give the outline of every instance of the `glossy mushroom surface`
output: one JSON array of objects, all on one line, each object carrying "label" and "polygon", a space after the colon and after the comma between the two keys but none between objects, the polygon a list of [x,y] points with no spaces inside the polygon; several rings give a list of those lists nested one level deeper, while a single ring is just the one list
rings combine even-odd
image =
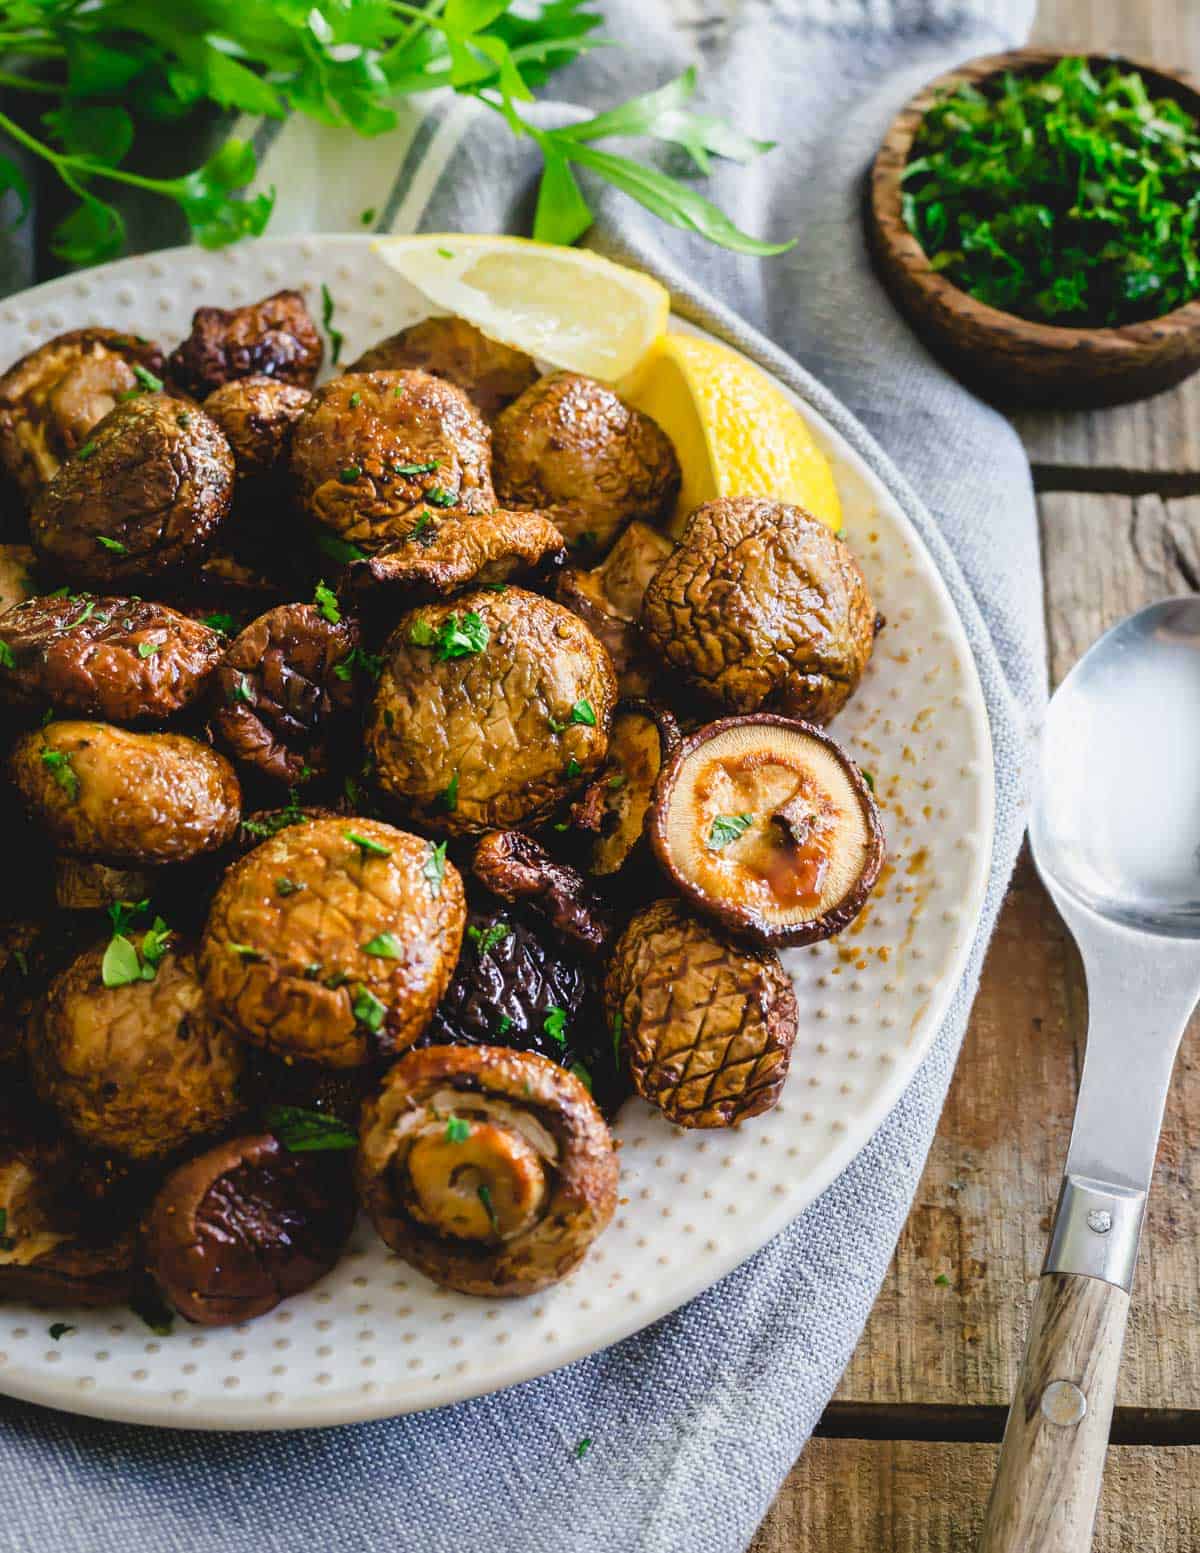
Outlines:
[{"label": "glossy mushroom surface", "polygon": [[680,1127],[723,1128],[772,1108],[780,1097],[797,1028],[798,1012],[792,983],[773,950],[751,947],[695,916],[676,900],[662,899],[642,909],[631,920],[613,952],[605,984],[605,1012],[638,1093]]},{"label": "glossy mushroom surface", "polygon": [[490,419],[537,380],[538,368],[526,353],[493,340],[468,321],[454,316],[428,317],[377,343],[345,370],[351,373],[405,370],[420,370],[451,383],[465,392],[485,419]]},{"label": "glossy mushroom surface", "polygon": [[425,1028],[450,978],[461,944],[466,909],[460,873],[432,843],[372,819],[349,816],[289,826],[248,852],[226,874],[214,895],[202,941],[201,971],[210,1007],[246,1040],[281,1055],[317,1061],[338,1069],[391,1058],[411,1045]]},{"label": "glossy mushroom surface", "polygon": [[655,679],[656,665],[644,648],[640,623],[643,599],[649,583],[675,547],[671,540],[645,523],[633,521],[624,530],[602,562],[589,570],[571,566],[560,574],[556,588],[557,600],[579,615],[608,649],[617,673],[620,693],[628,697],[645,695]]},{"label": "glossy mushroom surface", "polygon": [[289,1153],[272,1134],[256,1134],[228,1140],[174,1170],[163,1183],[145,1219],[140,1244],[142,1264],[176,1310],[190,1322],[210,1326],[241,1322],[266,1313],[286,1298],[307,1289],[334,1267],[354,1226],[355,1206],[349,1171],[341,1157],[320,1153]]},{"label": "glossy mushroom surface", "polygon": [[665,875],[694,907],[732,930],[775,945],[802,945],[835,935],[849,925],[861,910],[879,876],[885,854],[882,825],[874,799],[857,766],[833,739],[814,727],[785,718],[762,714],[722,720],[689,734],[659,777],[649,828],[654,853]]},{"label": "glossy mushroom surface", "polygon": [[283,466],[290,443],[292,430],[311,398],[308,388],[260,374],[230,380],[208,395],[204,402],[205,413],[222,429],[232,449],[238,482],[272,474]]},{"label": "glossy mushroom surface", "polygon": [[642,699],[621,700],[615,713],[605,763],[572,810],[574,826],[593,835],[588,856],[588,872],[596,878],[609,879],[636,864],[643,847],[646,826],[660,772],[681,744],[678,723],[666,708]]},{"label": "glossy mushroom surface", "polygon": [[450,595],[470,585],[496,586],[559,564],[566,554],[565,543],[557,528],[540,513],[496,510],[484,513],[439,515],[425,512],[404,540],[386,547],[350,569],[351,585],[358,589],[385,589],[413,602]]},{"label": "glossy mushroom surface", "polygon": [[610,911],[576,870],[553,859],[538,842],[518,831],[493,831],[485,833],[477,843],[472,862],[472,873],[496,897],[512,906],[523,906],[545,918],[559,937],[575,944],[592,954],[602,954],[612,937],[613,925]]},{"label": "glossy mushroom surface", "polygon": [[388,1072],[379,1093],[364,1110],[357,1162],[358,1195],[381,1236],[394,1251],[441,1285],[469,1294],[526,1295],[557,1281],[578,1264],[615,1210],[618,1168],[609,1129],[581,1081],[540,1056],[492,1047],[432,1047],[408,1053]]},{"label": "glossy mushroom surface", "polygon": [[201,400],[231,380],[264,375],[284,383],[308,387],[313,383],[323,359],[323,343],[300,292],[286,289],[240,308],[201,307],[194,312],[190,334],[170,355],[165,368],[172,383],[187,394]]}]

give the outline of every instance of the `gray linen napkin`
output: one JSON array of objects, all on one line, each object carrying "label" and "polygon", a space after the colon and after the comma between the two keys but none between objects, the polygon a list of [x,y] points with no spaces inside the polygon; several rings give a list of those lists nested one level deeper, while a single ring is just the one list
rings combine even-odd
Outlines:
[{"label": "gray linen napkin", "polygon": [[[800,391],[850,439],[896,493],[940,567],[965,623],[986,693],[995,747],[998,825],[991,881],[969,970],[930,1056],[878,1134],[838,1181],[782,1235],[697,1301],[609,1351],[501,1395],[410,1419],[284,1436],[199,1435],[105,1425],[14,1403],[0,1403],[0,1547],[13,1553],[179,1553],[410,1550],[414,1553],[595,1553],[733,1553],[746,1545],[822,1411],[858,1339],[911,1201],[954,1065],[983,954],[1021,837],[1026,750],[1045,690],[1041,589],[1029,468],[1008,425],[949,380],[901,324],[868,269],[857,220],[860,176],[891,114],[924,80],[970,55],[1010,45],[1025,36],[1034,0],[746,0],[729,26],[702,28],[705,99],[753,135],[779,140],[779,150],[749,169],[722,168],[713,192],[747,228],[801,238],[788,256],[761,263],[735,258],[660,227],[619,196],[600,195],[596,244],[656,271],[672,289],[679,310],[734,342]],[[352,226],[364,205],[378,204],[380,227],[489,230],[517,224],[528,209],[532,168],[489,120],[458,103],[435,104],[389,163],[386,144],[358,151],[369,200],[330,146],[301,125],[261,132],[270,176],[286,188],[277,226]],[[631,46],[591,57],[559,80],[563,106],[542,109],[550,118],[660,83],[690,60],[665,15],[640,0],[612,0],[609,32]],[[595,1442],[581,1461],[572,1448],[584,1436]]]}]

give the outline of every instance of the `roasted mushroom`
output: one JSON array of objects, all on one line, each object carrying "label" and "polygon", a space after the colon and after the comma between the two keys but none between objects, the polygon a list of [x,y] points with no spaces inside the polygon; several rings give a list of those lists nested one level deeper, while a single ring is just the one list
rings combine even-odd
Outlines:
[{"label": "roasted mushroom", "polygon": [[89,438],[63,465],[37,496],[30,513],[31,536],[38,552],[69,576],[91,585],[116,585],[131,579],[154,578],[199,565],[231,507],[234,467],[229,444],[216,424],[202,411],[166,394],[148,393],[116,406],[93,430]]},{"label": "roasted mushroom", "polygon": [[290,1154],[270,1133],[233,1138],[180,1166],[166,1178],[144,1222],[140,1246],[144,1266],[176,1310],[189,1321],[204,1325],[234,1324],[266,1313],[281,1301],[310,1287],[334,1267],[354,1226],[355,1208],[350,1172],[327,1154]]},{"label": "roasted mushroom", "polygon": [[406,1054],[389,1072],[378,1096],[365,1107],[357,1163],[359,1195],[379,1234],[392,1249],[439,1284],[468,1294],[526,1295],[560,1280],[577,1264],[611,1219],[616,1204],[617,1162],[608,1128],[583,1084],[555,1064],[533,1054],[488,1047],[431,1047]]},{"label": "roasted mushroom", "polygon": [[693,512],[677,548],[658,570],[646,591],[641,620],[650,649],[705,695],[736,712],[771,710],[821,723],[831,720],[854,691],[871,655],[877,619],[867,585],[849,548],[823,524],[800,508],[754,496],[711,501]]},{"label": "roasted mushroom", "polygon": [[556,372],[537,381],[495,419],[492,468],[496,490],[504,505],[542,510],[571,542],[603,553],[631,518],[654,522],[672,511],[680,486],[680,469],[673,445],[655,421],[625,404],[613,391],[592,379],[568,372]]},{"label": "roasted mushroom", "polygon": [[577,617],[560,606],[516,587],[501,592],[474,591],[447,603],[423,606],[403,617],[384,649],[384,664],[365,736],[379,785],[433,828],[455,834],[511,826],[548,816],[558,801],[602,763],[617,688],[607,652]]},{"label": "roasted mushroom", "polygon": [[231,379],[212,393],[204,401],[204,410],[225,434],[233,453],[237,478],[240,482],[270,475],[283,467],[294,426],[311,398],[308,388],[263,375]]},{"label": "roasted mushroom", "polygon": [[368,552],[405,541],[450,511],[489,512],[496,506],[490,474],[490,432],[467,396],[451,384],[421,372],[372,372],[338,377],[317,391],[293,431],[290,463],[298,500],[309,516],[343,542]]},{"label": "roasted mushroom", "polygon": [[229,310],[212,307],[198,308],[193,316],[191,333],[169,356],[166,367],[171,382],[185,393],[201,400],[231,380],[261,375],[289,384],[311,387],[323,359],[322,340],[299,291],[284,290],[249,305]]},{"label": "roasted mushroom", "polygon": [[644,650],[639,622],[644,595],[649,582],[675,547],[669,539],[643,522],[634,521],[626,527],[601,564],[590,570],[570,567],[559,576],[556,592],[557,600],[579,615],[610,652],[622,696],[644,696],[655,678],[656,668]]},{"label": "roasted mushroom", "polygon": [[83,858],[64,853],[55,857],[54,870],[55,903],[62,910],[95,911],[118,902],[137,902],[152,895],[156,889],[158,869],[118,868],[97,859]]},{"label": "roasted mushroom", "polygon": [[472,584],[497,588],[511,579],[559,564],[566,554],[564,538],[549,520],[535,512],[498,511],[474,514],[423,515],[405,541],[384,548],[351,567],[349,578],[353,589],[384,589],[415,601],[448,596]]},{"label": "roasted mushroom", "polygon": [[605,1011],[638,1093],[681,1127],[704,1128],[728,1126],[772,1108],[780,1096],[797,1027],[798,1011],[792,984],[774,950],[750,948],[693,915],[676,900],[658,900],[634,915],[614,950],[605,985]]},{"label": "roasted mushroom", "polygon": [[265,1119],[280,1107],[329,1117],[345,1124],[348,1129],[357,1131],[361,1109],[376,1080],[375,1070],[369,1066],[331,1069],[317,1062],[281,1057],[257,1047],[248,1047],[246,1090],[252,1111]]},{"label": "roasted mushroom", "polygon": [[63,460],[85,443],[93,427],[123,398],[155,383],[162,368],[162,354],[154,343],[106,328],[86,328],[59,335],[19,359],[0,378],[0,465],[28,501],[56,472]]},{"label": "roasted mushroom", "polygon": [[580,800],[571,808],[574,825],[595,836],[589,851],[588,873],[606,879],[637,863],[659,773],[677,749],[680,741],[677,722],[669,710],[646,701],[636,699],[619,702],[613,722],[606,761]]},{"label": "roasted mushroom", "polygon": [[31,598],[0,615],[0,693],[10,700],[71,715],[131,724],[163,722],[193,702],[222,656],[223,641],[217,632],[167,606],[139,598],[58,594]]},{"label": "roasted mushroom", "polygon": [[290,826],[249,852],[227,872],[213,900],[202,943],[201,972],[212,1009],[251,1042],[278,1053],[344,1068],[393,1057],[413,1043],[424,1029],[449,981],[461,945],[465,908],[461,878],[440,847],[372,819],[349,817]]},{"label": "roasted mushroom", "polygon": [[497,898],[513,906],[526,906],[546,919],[561,938],[571,941],[591,953],[600,954],[607,948],[612,932],[612,920],[607,908],[575,869],[554,861],[536,841],[518,831],[491,831],[481,837],[473,856],[472,873]]},{"label": "roasted mushroom", "polygon": [[490,419],[538,379],[538,370],[532,359],[523,352],[493,340],[464,319],[453,317],[429,317],[382,341],[365,352],[347,371],[353,373],[418,369],[454,384],[465,392],[485,418]]},{"label": "roasted mushroom", "polygon": [[115,962],[108,948],[96,947],[81,955],[51,983],[40,1020],[28,1043],[31,1072],[39,1095],[83,1142],[137,1159],[163,1158],[187,1142],[227,1127],[241,1107],[239,1085],[244,1063],[242,1046],[206,1009],[192,951],[147,944],[143,937],[139,961],[143,974],[117,983]]},{"label": "roasted mushroom", "polygon": [[230,646],[216,676],[215,731],[237,760],[271,778],[292,787],[326,770],[329,748],[354,706],[353,663],[359,639],[357,624],[342,616],[331,596],[323,605],[291,604],[277,607],[248,625]]},{"label": "roasted mushroom", "polygon": [[300,805],[293,795],[289,795],[289,803],[277,809],[256,810],[243,818],[238,828],[236,842],[239,854],[250,851],[266,840],[293,826],[306,825],[319,820],[341,818],[344,811],[337,808],[320,805]]},{"label": "roasted mushroom", "polygon": [[101,722],[55,721],[16,740],[11,757],[12,777],[25,803],[63,851],[118,863],[177,863],[217,849],[233,836],[240,818],[240,790],[233,769],[222,756],[195,740],[171,733],[137,733]]},{"label": "roasted mushroom", "polygon": [[861,910],[880,873],[885,851],[879,812],[861,772],[834,740],[814,727],[777,716],[763,714],[712,723],[687,736],[659,778],[649,832],[655,855],[667,876],[696,908],[734,931],[774,945],[802,945],[832,936],[846,927]]}]

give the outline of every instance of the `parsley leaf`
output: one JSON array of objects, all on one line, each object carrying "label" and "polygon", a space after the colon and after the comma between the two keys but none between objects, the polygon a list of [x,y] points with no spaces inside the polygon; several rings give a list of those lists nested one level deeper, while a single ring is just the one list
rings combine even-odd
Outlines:
[{"label": "parsley leaf", "polygon": [[169,1336],[173,1329],[174,1311],[156,1291],[145,1290],[139,1293],[129,1300],[129,1310],[139,1317],[152,1332],[159,1336]]},{"label": "parsley leaf", "polygon": [[447,812],[453,812],[457,809],[459,788],[459,773],[457,768],[453,773],[450,781],[438,796],[438,801]]},{"label": "parsley leaf", "polygon": [[392,469],[395,474],[402,476],[413,476],[435,472],[440,464],[440,460],[434,459],[426,462],[404,462],[392,464]]},{"label": "parsley leaf", "polygon": [[486,1184],[480,1184],[477,1189],[477,1195],[487,1214],[493,1233],[498,1236],[500,1232],[500,1226],[494,1206],[490,1189]]},{"label": "parsley leaf", "polygon": [[103,535],[97,535],[96,537],[99,544],[112,553],[123,555],[128,553],[128,547],[123,543]]},{"label": "parsley leaf", "polygon": [[42,763],[49,769],[54,780],[63,790],[70,801],[77,801],[79,794],[79,781],[71,763],[70,753],[43,746],[41,753]]},{"label": "parsley leaf", "polygon": [[333,319],[335,311],[335,303],[327,285],[323,283],[321,287],[322,309],[322,323],[329,338],[331,349],[331,364],[338,365],[344,341],[344,334],[333,327]]},{"label": "parsley leaf", "polygon": [[314,602],[320,614],[327,622],[335,625],[341,622],[342,617],[336,594],[322,580],[317,583],[314,594]]},{"label": "parsley leaf", "polygon": [[143,659],[148,659],[158,653],[164,644],[161,642],[155,642],[144,640],[138,643],[137,652],[139,657]]},{"label": "parsley leaf", "polygon": [[467,935],[476,945],[478,953],[481,958],[497,945],[509,937],[512,930],[507,923],[500,921],[491,924],[483,930],[473,924],[468,926]]},{"label": "parsley leaf", "polygon": [[464,1119],[453,1115],[448,1118],[445,1134],[446,1141],[457,1144],[466,1141],[470,1135],[471,1129],[470,1123]]},{"label": "parsley leaf", "polygon": [[450,615],[435,629],[428,620],[421,618],[411,623],[409,638],[414,645],[433,647],[438,661],[445,661],[483,652],[491,638],[488,624],[478,612],[471,611],[464,614],[461,621],[456,613]]},{"label": "parsley leaf", "polygon": [[364,860],[369,856],[391,857],[391,850],[380,843],[353,830],[347,830],[343,832],[344,838],[358,848]]},{"label": "parsley leaf", "polygon": [[556,733],[561,733],[569,726],[573,725],[596,726],[597,720],[594,709],[589,701],[585,698],[575,702],[565,722],[560,722],[551,715],[548,719],[551,729]]},{"label": "parsley leaf", "polygon": [[372,956],[396,960],[402,958],[402,946],[399,939],[393,934],[389,932],[382,932],[361,946],[364,953]]},{"label": "parsley leaf", "polygon": [[267,1108],[264,1118],[265,1124],[287,1151],[294,1153],[354,1149],[358,1142],[357,1134],[348,1125],[335,1115],[282,1105],[274,1105]]},{"label": "parsley leaf", "polygon": [[386,1005],[382,1002],[364,985],[360,984],[355,988],[352,1009],[355,1019],[373,1033],[377,1033],[382,1027],[387,1011]]},{"label": "parsley leaf", "polygon": [[10,670],[16,668],[16,657],[9,643],[5,641],[0,641],[0,666]]},{"label": "parsley leaf", "polygon": [[561,1046],[566,1046],[566,1010],[558,1005],[552,1005],[545,1018],[543,1024],[544,1033]]},{"label": "parsley leaf", "polygon": [[201,617],[200,623],[217,632],[224,635],[232,635],[235,630],[235,621],[233,615],[226,613],[217,612]]},{"label": "parsley leaf", "polygon": [[431,892],[435,897],[440,895],[444,878],[446,858],[447,843],[444,841],[432,847],[430,854],[422,868],[422,875],[430,884]]},{"label": "parsley leaf", "polygon": [[752,825],[754,816],[750,812],[730,815],[718,815],[712,821],[707,839],[708,848],[715,851],[720,850],[745,833]]}]

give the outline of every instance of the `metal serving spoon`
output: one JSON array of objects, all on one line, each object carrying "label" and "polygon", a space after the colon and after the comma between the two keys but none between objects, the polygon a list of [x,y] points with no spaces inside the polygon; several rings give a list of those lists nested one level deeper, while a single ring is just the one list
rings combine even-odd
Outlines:
[{"label": "metal serving spoon", "polygon": [[1030,835],[1038,872],[1081,950],[1090,1001],[1087,1047],[1062,1189],[985,1523],[980,1553],[1083,1553],[1091,1544],[1139,1238],[1178,1041],[1200,994],[1200,596],[1154,604],[1122,622],[1095,643],[1053,696],[1048,713]]}]

